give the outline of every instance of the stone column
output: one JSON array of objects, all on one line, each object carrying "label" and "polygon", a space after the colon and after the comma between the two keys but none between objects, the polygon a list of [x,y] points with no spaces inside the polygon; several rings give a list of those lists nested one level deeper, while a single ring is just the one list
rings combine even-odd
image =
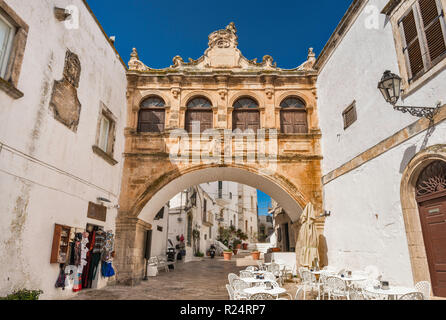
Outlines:
[{"label": "stone column", "polygon": [[117,284],[119,284],[132,286],[138,284],[143,279],[145,265],[144,254],[146,238],[146,231],[151,229],[151,225],[135,217],[128,217],[127,215],[120,213],[117,218],[116,223],[115,250],[116,256],[115,254],[114,264],[116,271]]}]

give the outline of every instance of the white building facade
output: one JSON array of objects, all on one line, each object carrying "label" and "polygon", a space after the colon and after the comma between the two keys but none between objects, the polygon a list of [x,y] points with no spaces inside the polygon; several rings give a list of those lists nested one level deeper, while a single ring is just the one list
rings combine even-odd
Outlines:
[{"label": "white building facade", "polygon": [[[396,111],[384,100],[377,86],[385,70],[389,70],[403,78],[402,98],[397,105],[435,107],[440,99],[446,102],[446,74],[443,70],[446,65],[446,32],[443,11],[446,7],[446,1],[412,0],[400,1],[371,0],[367,1],[354,1],[314,66],[318,69],[318,100],[322,133],[323,163],[324,207],[332,215],[326,219],[324,236],[328,249],[328,261],[330,265],[357,269],[372,265],[377,266],[384,278],[395,284],[410,285],[423,280],[431,281],[436,295],[446,296],[444,243],[446,229],[444,221],[445,213],[444,183],[436,183],[429,195],[430,211],[425,211],[426,199],[422,197],[423,185],[431,178],[445,179],[444,168],[446,127],[444,106],[439,109],[433,122]],[[424,174],[426,181],[421,181]]]},{"label": "white building facade", "polygon": [[[55,284],[59,274],[59,265],[66,257],[64,232],[84,232],[88,224],[113,233],[121,182],[122,161],[121,156],[124,146],[124,132],[126,97],[126,69],[109,39],[105,35],[84,1],[78,0],[50,0],[40,1],[0,0],[0,49],[1,72],[0,78],[0,256],[4,257],[0,263],[0,297],[19,289],[42,289],[44,299],[66,297],[74,294],[72,290],[55,289]],[[107,284],[109,278],[102,278],[99,271],[91,287],[101,287]],[[66,17],[64,8],[71,5],[71,15]],[[56,234],[56,224],[61,228],[62,233]]]}]

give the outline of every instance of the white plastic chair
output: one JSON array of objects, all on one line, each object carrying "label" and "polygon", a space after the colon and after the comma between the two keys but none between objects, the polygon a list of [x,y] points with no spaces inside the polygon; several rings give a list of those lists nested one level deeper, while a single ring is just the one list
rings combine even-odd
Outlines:
[{"label": "white plastic chair", "polygon": [[227,284],[226,286],[227,292],[228,290],[229,300],[235,300],[234,297],[234,293],[233,289],[231,285]]},{"label": "white plastic chair", "polygon": [[228,275],[228,281],[230,286],[232,287],[233,280],[235,279],[239,279],[239,276],[235,275],[237,274],[231,273],[229,274]]},{"label": "white plastic chair", "polygon": [[326,282],[325,280],[329,301],[332,297],[337,298],[345,298],[349,299],[349,295],[348,288],[345,282],[337,277],[327,277]]},{"label": "white plastic chair", "polygon": [[234,299],[237,300],[245,300],[249,298],[249,295],[243,292],[243,290],[249,288],[250,286],[251,285],[247,283],[241,279],[234,279],[233,281],[233,285],[232,285],[234,292]]},{"label": "white plastic chair", "polygon": [[314,288],[316,290],[319,292],[319,285],[314,274],[313,274],[309,271],[305,269],[306,270],[302,270],[302,282],[304,293],[304,300],[306,300],[306,294],[307,288],[311,289],[312,292]]},{"label": "white plastic chair", "polygon": [[431,286],[430,282],[426,281],[422,281],[415,284],[415,288],[417,291],[422,293],[424,297],[424,300],[430,300],[431,292]]},{"label": "white plastic chair", "polygon": [[413,292],[411,293],[406,294],[402,296],[397,300],[424,300],[424,296],[423,293],[419,292]]}]

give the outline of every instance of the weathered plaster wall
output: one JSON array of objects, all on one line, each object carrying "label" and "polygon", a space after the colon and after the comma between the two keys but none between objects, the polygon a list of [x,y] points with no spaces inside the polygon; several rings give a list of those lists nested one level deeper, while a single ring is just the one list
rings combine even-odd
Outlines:
[{"label": "weathered plaster wall", "polygon": [[[405,229],[400,200],[400,188],[402,173],[410,160],[422,147],[426,132],[424,132],[373,159],[364,159],[365,164],[329,182],[324,187],[324,208],[332,212],[332,216],[326,219],[325,234],[327,240],[329,265],[356,269],[375,264],[390,281],[405,285],[413,284],[412,272]],[[386,69],[400,74],[396,53],[391,24],[384,22],[384,16],[380,14],[380,26],[379,30],[365,28],[365,23],[372,13],[363,11],[320,73],[318,80],[318,101],[322,134],[322,149],[324,157],[322,168],[324,175],[348,162],[358,155],[404,128],[418,119],[406,114],[394,111],[391,106],[384,101],[377,87],[377,83]],[[408,105],[435,106],[437,100],[446,98],[444,87],[446,73],[443,72],[434,77],[417,91],[412,92],[401,104]],[[342,112],[353,100],[356,100],[358,119],[352,126],[344,130]],[[424,146],[444,142],[446,124],[440,123]],[[388,0],[372,0],[367,5],[375,5],[380,12]]]},{"label": "weathered plaster wall", "polygon": [[[19,288],[43,289],[43,298],[55,298],[73,294],[69,290],[61,291],[54,288],[58,273],[58,265],[49,263],[55,222],[85,229],[87,222],[105,226],[106,230],[113,229],[117,209],[108,209],[106,224],[86,218],[89,200],[95,202],[97,197],[107,198],[117,205],[120,188],[120,176],[122,169],[121,154],[124,146],[123,127],[125,123],[126,89],[125,69],[81,0],[56,0],[32,1],[6,0],[7,4],[30,26],[18,88],[25,94],[23,98],[14,100],[0,90],[0,142],[5,145],[0,153],[0,255],[9,258],[0,260],[0,296]],[[77,134],[55,120],[49,106],[49,102],[54,81],[62,79],[65,57],[68,48],[79,56],[82,68],[78,93],[82,107]],[[92,146],[95,142],[99,111],[101,100],[117,118],[114,158],[120,162],[113,167],[92,152]],[[80,9],[80,29],[68,31],[61,22],[54,19],[53,6],[64,7],[75,4]]]}]

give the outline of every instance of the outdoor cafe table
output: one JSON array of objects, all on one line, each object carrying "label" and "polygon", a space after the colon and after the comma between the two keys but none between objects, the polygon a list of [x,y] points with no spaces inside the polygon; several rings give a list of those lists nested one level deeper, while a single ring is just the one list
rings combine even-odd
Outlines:
[{"label": "outdoor cafe table", "polygon": [[280,294],[286,293],[286,290],[283,288],[277,288],[271,289],[269,290],[263,287],[251,287],[253,288],[248,288],[243,290],[243,292],[249,295],[253,295],[259,293],[266,293],[270,294],[274,296],[278,296]]},{"label": "outdoor cafe table", "polygon": [[350,276],[343,276],[345,277],[338,276],[334,276],[342,280],[347,282],[364,281],[368,279],[366,276],[360,275],[354,275]]},{"label": "outdoor cafe table", "polygon": [[369,286],[365,288],[365,290],[373,294],[384,295],[388,296],[389,300],[395,300],[400,296],[402,296],[409,293],[416,292],[417,290],[413,288],[397,286],[389,286],[389,289],[383,290],[385,289],[376,289],[372,286]]}]

